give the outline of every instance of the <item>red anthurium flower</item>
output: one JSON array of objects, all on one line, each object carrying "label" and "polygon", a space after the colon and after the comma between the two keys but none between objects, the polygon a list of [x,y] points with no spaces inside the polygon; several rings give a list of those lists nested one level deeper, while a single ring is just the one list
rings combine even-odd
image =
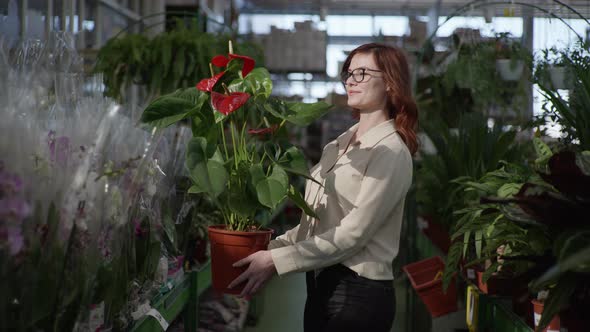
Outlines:
[{"label": "red anthurium flower", "polygon": [[211,61],[211,63],[217,67],[226,67],[230,60],[230,59],[222,55],[218,55],[214,57],[213,57]]},{"label": "red anthurium flower", "polygon": [[210,92],[213,88],[219,79],[224,75],[225,71],[224,71],[210,78],[201,80],[196,86],[198,90]]},{"label": "red anthurium flower", "polygon": [[238,109],[247,102],[250,96],[248,93],[238,92],[234,92],[227,95],[219,93],[212,91],[211,94],[212,100],[212,104],[215,109],[224,115],[228,115]]},{"label": "red anthurium flower", "polygon": [[239,59],[243,60],[242,73],[244,77],[248,75],[254,68],[255,64],[255,60],[249,57],[235,54],[230,54],[228,55],[230,59]]},{"label": "red anthurium flower", "polygon": [[250,129],[248,130],[248,134],[262,136],[266,134],[272,134],[277,129],[277,125],[272,125],[271,127],[267,128]]},{"label": "red anthurium flower", "polygon": [[244,77],[254,69],[255,64],[255,60],[249,57],[235,54],[228,54],[228,58],[222,55],[218,55],[212,58],[211,63],[217,67],[226,67],[231,59],[239,59],[243,61],[242,74]]}]

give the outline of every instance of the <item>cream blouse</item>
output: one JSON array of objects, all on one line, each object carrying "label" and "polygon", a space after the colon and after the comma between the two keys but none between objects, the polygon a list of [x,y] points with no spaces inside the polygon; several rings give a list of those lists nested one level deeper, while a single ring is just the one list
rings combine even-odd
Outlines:
[{"label": "cream blouse", "polygon": [[359,124],[354,125],[335,140],[325,146],[319,163],[311,169],[311,174],[314,179],[323,184],[323,187],[311,180],[306,183],[305,200],[315,211],[319,219],[312,218],[303,213],[299,225],[273,240],[268,247],[279,275],[295,272],[303,272],[341,263],[364,277],[376,280],[393,280],[392,263],[399,250],[399,240],[403,217],[404,200],[412,181],[412,161],[411,154],[394,127],[393,120],[389,120],[370,129],[349,147],[349,143]]}]

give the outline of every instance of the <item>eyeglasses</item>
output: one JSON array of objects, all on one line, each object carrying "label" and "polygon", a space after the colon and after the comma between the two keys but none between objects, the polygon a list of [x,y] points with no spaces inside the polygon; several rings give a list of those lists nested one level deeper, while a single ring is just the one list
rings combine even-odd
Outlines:
[{"label": "eyeglasses", "polygon": [[356,83],[360,83],[365,82],[370,80],[370,77],[378,77],[366,72],[369,71],[378,72],[382,72],[381,70],[377,70],[365,68],[356,68],[350,72],[348,71],[342,71],[340,75],[341,80],[345,85],[348,79],[351,75],[353,79]]}]

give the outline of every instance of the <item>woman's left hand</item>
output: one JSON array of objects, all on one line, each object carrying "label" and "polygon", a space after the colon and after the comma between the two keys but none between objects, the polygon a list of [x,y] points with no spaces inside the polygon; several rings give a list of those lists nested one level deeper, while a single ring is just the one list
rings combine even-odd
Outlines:
[{"label": "woman's left hand", "polygon": [[239,296],[249,298],[261,289],[264,284],[276,273],[276,268],[272,259],[271,252],[268,250],[263,250],[250,255],[247,257],[233,264],[233,267],[240,267],[249,264],[247,270],[229,284],[228,288],[232,288],[246,281],[247,282],[243,290]]}]

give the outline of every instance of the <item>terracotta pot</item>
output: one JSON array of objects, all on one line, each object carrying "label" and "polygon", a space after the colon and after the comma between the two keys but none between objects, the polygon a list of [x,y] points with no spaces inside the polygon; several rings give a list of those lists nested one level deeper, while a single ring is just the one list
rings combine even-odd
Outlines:
[{"label": "terracotta pot", "polygon": [[[537,300],[532,300],[533,305],[534,309],[534,325],[535,329],[536,329],[540,321],[541,317],[544,307],[544,303]],[[557,315],[555,315],[549,324],[540,332],[560,332],[560,317]]]},{"label": "terracotta pot", "polygon": [[483,277],[484,271],[475,271],[477,277],[477,281],[478,287],[481,291],[483,293],[490,295],[500,295],[511,296],[520,284],[522,278],[507,278],[495,276],[491,276],[485,284],[483,281]]},{"label": "terracotta pot", "polygon": [[208,227],[209,238],[211,247],[211,259],[212,281],[213,288],[217,291],[229,294],[240,294],[244,285],[237,286],[231,290],[226,287],[242,273],[246,270],[247,266],[239,268],[231,267],[234,263],[260,250],[266,250],[271,238],[273,230],[268,229],[246,232],[231,231],[227,230],[225,225],[216,225]]},{"label": "terracotta pot", "polygon": [[457,311],[457,298],[455,280],[451,281],[446,292],[443,292],[442,283],[442,272],[444,268],[444,264],[440,256],[435,256],[421,261],[406,265],[403,268],[409,279],[413,287],[433,317],[438,317],[453,312]]}]

